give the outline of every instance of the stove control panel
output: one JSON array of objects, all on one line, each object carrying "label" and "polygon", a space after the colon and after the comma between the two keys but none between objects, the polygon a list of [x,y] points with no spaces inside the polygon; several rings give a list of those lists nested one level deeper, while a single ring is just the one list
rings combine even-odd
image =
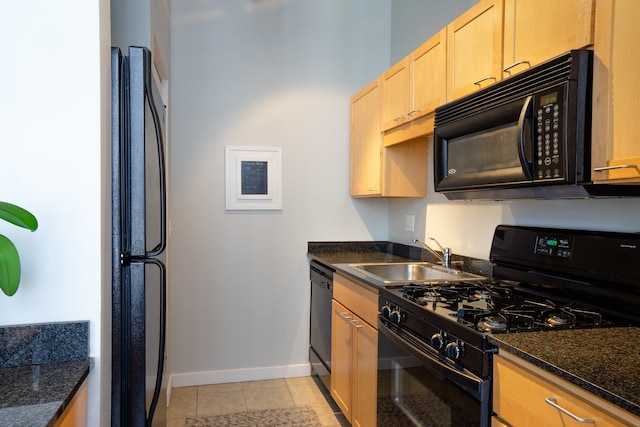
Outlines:
[{"label": "stove control panel", "polygon": [[453,360],[458,360],[462,358],[465,354],[465,347],[464,342],[458,340],[458,341],[447,344],[446,349],[446,353],[449,358]]},{"label": "stove control panel", "polygon": [[400,308],[393,305],[388,302],[380,309],[381,315],[385,318],[391,321],[392,323],[399,324],[405,321],[406,315]]},{"label": "stove control panel", "polygon": [[542,255],[553,256],[562,258],[571,259],[573,248],[573,239],[567,237],[543,235],[538,235],[536,239],[535,252],[536,255]]},{"label": "stove control panel", "polygon": [[438,350],[440,350],[444,349],[448,342],[448,336],[446,332],[442,331],[436,333],[431,336],[430,341],[431,346]]}]

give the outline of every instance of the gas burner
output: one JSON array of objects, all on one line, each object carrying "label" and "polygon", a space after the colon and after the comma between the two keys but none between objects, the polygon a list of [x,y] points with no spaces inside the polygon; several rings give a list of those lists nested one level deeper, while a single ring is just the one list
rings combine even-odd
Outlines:
[{"label": "gas burner", "polygon": [[492,294],[490,289],[482,288],[484,289],[477,289],[473,294],[474,298],[479,300],[484,299],[484,300],[488,300],[492,298]]},{"label": "gas burner", "polygon": [[543,319],[544,324],[549,327],[554,328],[564,328],[572,326],[575,324],[575,316],[568,312],[563,310],[554,311],[544,314]]},{"label": "gas burner", "polygon": [[502,332],[506,330],[508,322],[506,318],[501,315],[497,314],[493,314],[480,318],[476,325],[477,329],[482,332]]},{"label": "gas burner", "polygon": [[423,306],[429,303],[436,303],[442,301],[441,296],[435,291],[433,287],[422,285],[416,285],[412,284],[403,286],[402,291],[402,296],[405,298],[415,302],[418,304]]},{"label": "gas burner", "polygon": [[432,302],[440,302],[445,301],[445,298],[436,291],[425,291],[425,292],[421,297],[417,298],[417,301],[426,304]]},{"label": "gas burner", "polygon": [[422,296],[426,292],[427,292],[433,288],[424,285],[410,284],[402,287],[402,295],[406,298],[413,299]]}]

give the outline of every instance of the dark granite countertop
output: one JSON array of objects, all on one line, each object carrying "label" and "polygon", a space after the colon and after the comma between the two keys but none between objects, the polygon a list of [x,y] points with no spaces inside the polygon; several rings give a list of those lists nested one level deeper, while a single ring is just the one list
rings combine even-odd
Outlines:
[{"label": "dark granite countertop", "polygon": [[90,367],[88,336],[89,332],[89,321],[79,322],[59,322],[28,325],[0,326],[0,426],[25,427],[53,426],[65,410],[88,375]]},{"label": "dark granite countertop", "polygon": [[89,359],[88,360],[74,361],[5,368],[0,368],[0,426],[23,426],[27,427],[46,426],[52,426],[62,414],[89,373]]},{"label": "dark granite countertop", "polygon": [[606,400],[635,415],[640,416],[640,328],[626,327],[622,328],[609,328],[532,332],[508,334],[498,334],[489,336],[489,340],[499,347],[499,352],[506,351],[523,358],[537,366]]},{"label": "dark granite countertop", "polygon": [[373,242],[308,242],[308,256],[326,265],[331,266],[334,264],[351,263],[378,262],[401,262],[409,260],[420,260],[422,255],[422,249],[402,244],[395,244],[391,242],[377,241]]}]

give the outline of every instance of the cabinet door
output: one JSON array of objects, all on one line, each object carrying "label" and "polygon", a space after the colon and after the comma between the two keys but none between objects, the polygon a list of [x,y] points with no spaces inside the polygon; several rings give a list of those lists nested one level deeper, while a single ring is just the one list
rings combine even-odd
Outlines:
[{"label": "cabinet door", "polygon": [[54,425],[54,427],[83,427],[87,425],[87,410],[88,388],[88,380],[84,380],[69,404]]},{"label": "cabinet door", "polygon": [[378,195],[382,194],[381,181],[382,164],[380,119],[380,86],[377,79],[352,97],[351,102],[351,168],[350,191],[351,196],[365,196]]},{"label": "cabinet door", "polygon": [[411,98],[409,114],[412,120],[422,116],[434,112],[436,108],[446,102],[446,29],[443,29],[413,52],[409,56],[411,82],[410,94]]},{"label": "cabinet door", "polygon": [[505,0],[504,13],[504,30],[503,63],[506,70],[503,77],[507,77],[535,65],[574,49],[582,48],[593,44],[593,19],[595,8],[594,0],[538,0],[534,1],[526,0]]},{"label": "cabinet door", "polygon": [[383,95],[382,108],[382,132],[404,123],[410,120],[410,116],[407,114],[410,110],[410,100],[409,96],[410,86],[409,82],[410,74],[409,61],[407,57],[390,68],[382,76]]},{"label": "cabinet door", "polygon": [[596,14],[594,50],[594,80],[592,150],[592,180],[599,182],[619,183],[632,182],[640,182],[640,144],[637,139],[640,134],[640,80],[637,75],[640,64],[640,51],[638,47],[640,40],[640,26],[637,19],[640,14],[640,2],[624,0],[598,0]]},{"label": "cabinet door", "polygon": [[332,300],[332,342],[331,385],[331,395],[345,416],[348,420],[352,420],[352,402],[353,390],[352,386],[353,352],[352,348],[354,341],[353,331],[354,329],[351,323],[353,319],[353,314],[337,301]]},{"label": "cabinet door", "polygon": [[503,0],[481,0],[447,26],[447,66],[448,82],[447,99],[450,101],[492,84],[501,78],[502,72]]},{"label": "cabinet door", "polygon": [[354,378],[354,395],[353,416],[352,425],[362,427],[375,426],[377,414],[377,363],[378,357],[377,334],[377,330],[365,322],[360,319],[356,318],[352,322],[355,329]]}]

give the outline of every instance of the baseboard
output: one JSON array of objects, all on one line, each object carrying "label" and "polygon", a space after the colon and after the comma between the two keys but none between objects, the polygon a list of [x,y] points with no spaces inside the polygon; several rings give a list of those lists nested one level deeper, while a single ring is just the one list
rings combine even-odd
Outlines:
[{"label": "baseboard", "polygon": [[206,371],[174,374],[170,375],[170,383],[172,387],[183,387],[214,384],[261,380],[309,376],[311,372],[309,364],[302,364],[298,365],[293,365],[270,367],[239,369],[215,371]]}]

